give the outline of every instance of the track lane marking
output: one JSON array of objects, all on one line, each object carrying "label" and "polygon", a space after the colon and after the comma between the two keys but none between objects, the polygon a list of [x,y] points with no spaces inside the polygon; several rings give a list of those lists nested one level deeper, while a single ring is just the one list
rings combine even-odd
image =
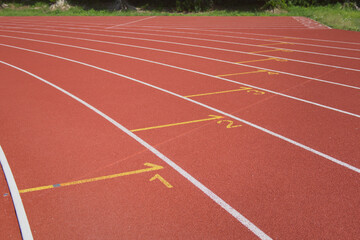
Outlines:
[{"label": "track lane marking", "polygon": [[[297,45],[312,46],[316,47],[329,48],[342,50],[355,51],[360,51],[360,49],[349,48],[337,47],[330,46],[326,45],[320,45],[304,43],[294,42],[290,42],[288,43],[294,43],[292,44]],[[251,33],[235,32],[225,31],[221,31],[221,29],[213,30],[215,29],[202,29],[190,28],[186,28],[186,30],[205,31],[210,32],[214,32],[219,33],[219,32],[223,33],[236,34],[240,34],[245,35],[243,34],[261,35],[266,36],[270,36],[272,35],[259,34]],[[255,40],[264,41],[277,42],[281,42],[283,41],[270,40],[254,38],[247,37],[243,37],[231,35],[220,35],[216,34],[216,35],[224,37],[234,38],[243,39]],[[360,44],[360,43],[345,43],[348,44]],[[329,41],[325,40],[323,41],[330,42],[337,42],[335,41]],[[299,39],[302,39],[298,37],[296,37]],[[271,36],[275,36],[277,35],[273,35]]]},{"label": "track lane marking", "polygon": [[295,45],[293,43],[285,42],[279,42],[275,43],[263,44],[256,45],[259,46],[268,46],[275,45],[286,44]]},{"label": "track lane marking", "polygon": [[[180,36],[164,35],[155,34],[147,33],[143,33],[120,31],[109,30],[95,29],[85,28],[63,27],[58,28],[73,29],[77,29],[93,31],[109,32],[120,33],[125,33],[141,35],[148,35],[161,36],[175,38],[193,39],[197,40],[217,42],[232,44],[257,47],[268,48],[274,49],[274,47],[268,46],[261,46],[252,44],[244,43],[232,42],[216,40],[200,38],[196,38]],[[67,31],[63,30],[48,29],[40,28],[42,29],[36,28],[31,29],[22,27],[14,27],[0,26],[4,28],[17,28],[29,30],[51,31],[60,32],[66,32],[78,34],[106,36],[112,37],[134,39],[138,39],[146,41],[159,41],[161,40],[148,39],[144,38],[124,37],[116,35],[109,35],[92,33]],[[311,54],[343,58],[351,59],[360,60],[360,58],[340,55],[331,54],[315,52],[293,49],[285,49],[290,51]],[[316,62],[312,62],[295,59],[285,58],[290,61],[299,62],[316,65],[321,65],[334,67],[339,68],[344,68],[339,66],[324,64]],[[267,57],[276,57],[276,56],[256,54],[257,53],[223,49],[225,50],[240,53],[252,55],[257,55]],[[182,46],[183,44],[176,42]],[[37,34],[35,33],[28,33],[31,34]],[[206,48],[211,48],[210,46]],[[172,42],[173,44],[177,43]],[[48,26],[46,27],[52,27]],[[152,30],[155,31],[157,30]],[[173,31],[168,31],[171,32]]]},{"label": "track lane marking", "polygon": [[[79,98],[69,92],[46,80],[34,74],[23,69],[8,63],[0,60],[0,63],[11,67],[31,76],[56,89],[90,109],[108,121],[128,135],[138,142],[170,166],[176,171],[189,181],[206,195],[227,212],[230,214],[257,236],[261,239],[266,240],[272,239],[251,222],[247,218],[241,214],[208,188],[163,154],[152,146],[110,117],[96,108]],[[80,62],[75,60],[67,59],[69,61],[76,63],[106,72],[140,83],[158,90],[166,92],[184,99],[191,102],[196,102],[196,101],[182,97],[182,96],[171,92],[141,81],[133,78],[88,64]],[[57,57],[61,59],[66,60],[65,58]]]},{"label": "track lane marking", "polygon": [[217,75],[218,77],[233,76],[238,75],[251,74],[264,72],[268,72],[265,70],[256,70],[258,71],[243,72],[237,73],[225,74],[221,75]]},{"label": "track lane marking", "polygon": [[7,160],[4,152],[1,146],[0,147],[0,162],[7,182],[8,186],[12,199],[20,229],[22,237],[25,240],[33,240],[33,237],[28,219],[26,214],[25,209],[23,204],[13,175],[11,169]]},{"label": "track lane marking", "polygon": [[[176,38],[174,37],[180,38],[191,39],[195,39],[205,41],[222,42],[232,44],[248,46],[260,47],[265,48],[269,48],[273,49],[275,47],[267,46],[261,46],[247,43],[231,42],[201,38],[194,38],[181,36],[163,35],[147,33],[130,32],[96,29],[92,28],[68,27],[56,26],[58,28],[71,29],[77,29],[93,31],[111,32],[118,33],[128,33],[133,34],[162,36]],[[299,52],[303,53],[319,55],[335,57],[360,60],[360,58],[341,55],[329,54],[325,53],[308,51],[304,50],[292,49],[286,49],[295,52]],[[198,34],[191,32],[192,33],[173,31],[163,30],[145,29],[149,31],[162,32],[179,33],[192,34]],[[265,39],[261,39],[242,37],[236,37],[238,38],[254,40],[258,40],[260,41]],[[46,31],[53,31],[68,32],[72,31],[57,30],[51,29],[46,29]],[[213,34],[204,34],[211,36],[232,37],[228,36]],[[15,24],[16,28],[21,28],[25,29],[30,30],[29,28],[25,28]],[[34,28],[34,30],[39,30],[44,31],[44,27],[40,29]],[[320,64],[322,63],[308,62],[306,63],[313,64]],[[288,59],[294,61],[302,61],[295,59]],[[7,28],[13,28],[15,27],[1,26]],[[39,27],[39,25],[30,25],[31,26]],[[130,30],[127,28],[122,28],[125,30]],[[47,27],[56,28],[56,27],[46,26]],[[87,33],[81,32],[83,34],[91,34]],[[90,33],[94,35],[99,35],[94,33]],[[253,53],[251,52],[244,52],[247,53]],[[79,33],[78,31],[73,33]],[[353,49],[347,49],[351,51]],[[195,29],[189,29],[192,30],[197,30]],[[116,30],[121,30],[120,28]],[[45,27],[41,25],[40,25],[40,26]],[[119,37],[121,36],[116,36]]]},{"label": "track lane marking", "polygon": [[149,180],[150,182],[155,180],[157,179],[162,183],[168,188],[173,188],[173,186],[160,175],[158,174],[157,174]]},{"label": "track lane marking", "polygon": [[284,49],[276,49],[272,50],[267,50],[261,51],[249,52],[252,53],[257,53],[272,52],[280,51],[283,52],[294,52],[292,50]]},{"label": "track lane marking", "polygon": [[272,57],[271,58],[261,59],[253,60],[238,62],[235,63],[241,63],[239,64],[246,63],[257,62],[268,61],[275,60],[273,61],[283,62],[287,62],[288,60],[280,58]]},{"label": "track lane marking", "polygon": [[[254,95],[262,95],[266,93],[251,88],[245,87],[240,88],[242,89],[237,89],[221,91],[208,93],[204,93],[191,95],[184,96],[184,97],[189,98],[197,97],[199,96],[203,96],[219,94],[232,92],[245,91],[249,92],[254,91],[255,91]],[[261,94],[256,94],[256,93],[260,93]]]},{"label": "track lane marking", "polygon": [[[90,39],[64,36],[60,35],[46,34],[26,32],[7,30],[0,30],[0,31],[30,34],[34,35],[53,36],[63,38],[73,39],[110,44],[138,48],[170,53],[199,58],[215,61],[244,66],[254,68],[266,70],[270,72],[274,72],[281,73],[287,75],[292,76],[309,79],[325,83],[346,87],[360,89],[360,88],[349,85],[328,81],[311,77],[281,71],[259,67],[251,65],[236,63],[224,60],[207,57],[197,55],[159,49],[134,45],[112,42]],[[186,46],[203,48],[215,50],[232,52],[247,53],[251,52],[246,52],[217,48],[195,45],[173,42],[157,40],[148,39],[140,38],[124,37],[111,35],[97,34],[92,34],[82,33],[80,34],[92,35],[96,35],[112,37],[119,38],[133,39],[147,41],[159,42]],[[360,69],[355,69],[336,66],[318,63],[310,63],[310,64],[318,65],[333,68],[355,71],[360,71]],[[277,59],[281,59],[289,61],[295,61],[305,63],[309,63],[305,61],[283,58],[273,57]],[[16,37],[5,35],[0,35],[4,37],[11,37],[16,38]],[[257,55],[261,56],[274,57],[271,56],[258,54]],[[58,31],[60,32],[68,32],[75,33],[70,31]],[[42,40],[37,40],[31,39],[34,41],[40,41]],[[17,37],[20,39],[24,39],[25,38]],[[56,31],[58,30],[48,30],[51,31]]]},{"label": "track lane marking", "polygon": [[223,116],[210,115],[208,115],[212,117],[210,118],[202,119],[189,121],[176,123],[169,124],[156,126],[150,127],[142,128],[131,130],[131,132],[135,132],[147,130],[162,128],[174,126],[183,125],[188,124],[201,122],[215,120],[223,118]]},{"label": "track lane marking", "polygon": [[[272,131],[240,118],[207,105],[189,98],[187,98],[176,93],[170,91],[142,81],[136,79],[119,73],[89,64],[75,60],[54,55],[37,51],[14,46],[2,44],[0,45],[21,50],[32,52],[44,55],[49,56],[67,61],[76,63],[105,72],[121,77],[125,78],[132,81],[140,83],[144,85],[183,99],[187,101],[191,102],[213,111],[229,117],[245,124],[253,127],[259,130],[267,133],[271,135],[303,149],[313,153],[326,159],[332,162],[356,172],[360,174],[360,169],[347,163],[341,161],[331,156],[326,154],[293,140]],[[98,110],[94,108],[94,111],[98,111],[99,113],[104,115],[104,117],[117,126],[117,123],[120,129],[124,129],[123,131],[127,133],[135,139],[139,139],[140,144],[143,140],[139,138],[121,125],[112,119]],[[52,84],[35,75],[26,71],[26,70],[21,69],[23,71],[50,84]],[[10,64],[0,61],[2,63],[13,67],[20,70],[20,69]],[[145,142],[144,141],[144,145],[149,146],[150,148],[154,148]],[[82,103],[85,105],[93,108],[92,106],[86,103]],[[169,163],[164,160],[166,162],[172,167],[171,159]],[[78,99],[78,98],[74,96],[74,99]],[[174,165],[174,169],[178,167]],[[62,92],[66,90],[61,89]],[[155,148],[154,150],[156,153],[157,151]],[[78,101],[83,101],[79,99]]]},{"label": "track lane marking", "polygon": [[[248,84],[216,76],[201,72],[171,65],[150,60],[130,56],[117,53],[110,52],[94,49],[83,47],[71,45],[52,42],[32,39],[26,38],[16,37],[4,35],[0,35],[0,37],[5,37],[25,40],[46,43],[56,45],[69,47],[92,51],[111,55],[118,56],[156,64],[172,68],[194,73],[201,75],[210,77],[237,84],[259,89],[263,91],[271,93],[288,98],[320,107],[337,112],[360,118],[360,115],[342,110],[314,102],[285,94],[266,89]],[[3,46],[27,51],[37,53],[62,59],[67,59],[59,56],[37,51],[5,44],[0,44],[0,46]],[[360,88],[346,85],[351,88],[358,89],[360,90]],[[258,68],[270,71],[269,69],[263,69],[265,68],[256,67]],[[302,77],[309,79],[315,79],[310,77]],[[293,75],[295,74],[284,73],[289,75]],[[279,73],[283,73],[279,71],[273,71]],[[238,64],[239,65],[248,66],[243,64]],[[338,85],[345,85],[343,84],[338,84],[332,83]],[[317,81],[321,81],[319,78]],[[200,57],[204,58],[208,59],[205,57]],[[223,62],[225,61],[219,60]],[[238,63],[234,63],[232,64],[236,64]],[[255,68],[254,66],[251,67]]]},{"label": "track lane marking", "polygon": [[104,29],[109,29],[114,28],[120,26],[122,26],[138,22],[154,18],[157,16],[150,16],[152,17],[148,17],[133,21],[121,24],[120,24],[113,26],[107,27]]},{"label": "track lane marking", "polygon": [[136,170],[120,173],[103,176],[86,179],[79,180],[68,182],[43,186],[36,187],[19,190],[19,193],[25,193],[38,191],[56,188],[61,187],[76,185],[93,182],[111,179],[126,176],[144,173],[147,172],[155,171],[163,169],[164,167],[155,164],[149,163],[144,163],[144,165],[148,167],[148,168]]}]

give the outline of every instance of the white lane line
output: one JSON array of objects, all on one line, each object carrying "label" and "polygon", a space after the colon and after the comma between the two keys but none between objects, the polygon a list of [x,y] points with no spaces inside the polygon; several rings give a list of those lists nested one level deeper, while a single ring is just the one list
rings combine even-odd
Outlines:
[{"label": "white lane line", "polygon": [[[335,108],[307,100],[288,95],[270,90],[252,85],[245,83],[240,82],[217,76],[216,76],[201,72],[184,68],[171,65],[154,61],[126,55],[110,52],[94,49],[83,47],[65,44],[58,43],[39,40],[24,38],[8,36],[4,35],[0,35],[0,37],[6,37],[25,40],[45,43],[62,46],[76,48],[91,51],[112,55],[117,56],[133,59],[160,65],[189,72],[194,73],[205,76],[218,79],[225,81],[234,83],[239,85],[243,85],[254,88],[288,98],[320,107],[337,112],[349,115],[355,117],[360,118],[360,115]],[[17,47],[5,44],[0,44],[0,46],[19,48]],[[35,51],[36,52],[41,54],[48,55],[52,55],[43,52]],[[360,89],[360,88],[356,87],[351,87],[355,89]],[[34,51],[32,50],[26,49],[30,51]],[[335,84],[338,85],[343,85],[341,84]],[[237,65],[242,65],[241,63]]]},{"label": "white lane line", "polygon": [[119,27],[117,26],[122,26],[127,25],[138,22],[154,18],[157,16],[150,16],[152,17],[148,17],[133,21],[121,24],[115,25],[116,26],[107,27],[104,29],[109,29]]},{"label": "white lane line", "polygon": [[[265,39],[254,38],[244,37],[237,37],[217,34],[201,33],[188,32],[180,31],[160,30],[156,29],[139,29],[145,31],[160,32],[164,32],[182,34],[202,35],[218,37],[232,38],[241,39],[252,40],[261,41],[274,42],[273,40]],[[329,56],[334,57],[360,60],[360,58],[356,57],[346,56],[342,55],[330,54],[319,52],[315,52],[303,50],[282,47],[280,48],[286,50],[289,50],[293,52],[298,52],[310,54],[315,55]],[[254,44],[237,42],[232,42],[222,41],[225,43],[233,44],[237,45],[252,46],[271,49],[277,49],[281,47],[267,46],[263,46]],[[123,29],[125,30],[129,30],[133,31],[135,29],[123,28],[118,28],[117,31],[107,31],[110,32],[121,33],[124,31],[118,31]],[[204,39],[204,41],[213,41],[215,42],[219,40],[217,40],[206,38],[198,38],[201,39],[199,40]],[[101,31],[103,30],[95,29],[90,29],[88,30],[97,31]],[[143,33],[136,32],[132,32],[130,33],[137,34],[141,34]],[[284,41],[279,41],[282,42],[288,42],[288,41],[284,39]],[[62,28],[68,29],[70,28],[63,27],[59,27]],[[178,36],[178,38],[182,38],[182,36]],[[296,44],[296,42],[292,42],[290,43]],[[175,38],[177,36],[171,35]],[[143,34],[146,35],[146,33]],[[83,29],[86,30],[88,29]],[[291,37],[294,38],[296,37]]]},{"label": "white lane line", "polygon": [[[117,33],[126,33],[139,35],[162,36],[174,38],[187,38],[191,39],[191,38],[182,36],[164,35],[145,33],[133,32],[119,31],[121,28],[114,30],[109,30],[89,28],[74,27],[50,26],[45,26],[47,27],[54,28],[75,29],[94,31],[106,32]],[[282,49],[291,51],[304,53],[316,55],[327,56],[339,58],[343,58],[350,59],[360,60],[360,58],[348,56],[332,54],[302,50],[287,48],[282,47]],[[278,49],[278,47],[268,46],[263,46],[246,43],[230,42],[226,41],[222,41],[223,43],[239,45],[258,47],[263,48],[274,49]],[[237,38],[254,40],[263,41],[275,42],[276,41],[270,40],[259,39],[244,37],[237,37]],[[155,30],[151,29],[147,31],[161,32],[184,33],[189,34],[185,32],[177,32],[165,30]],[[193,39],[205,41],[219,42],[219,40],[215,40],[199,38],[192,38]],[[34,28],[34,30],[51,31],[57,31],[61,32],[61,30],[40,29]],[[16,25],[18,29],[21,28],[29,30],[33,30],[28,28]],[[206,35],[213,36],[219,36],[226,37],[222,35],[211,34]],[[142,38],[144,40],[151,41],[155,41],[154,39],[150,39]],[[240,53],[249,54],[253,54],[249,52],[244,52],[239,51]],[[0,26],[6,28],[13,28],[15,27],[4,26]],[[31,25],[31,27],[39,27],[39,25]],[[121,29],[132,30],[128,28],[123,28]],[[81,34],[87,34],[82,31]],[[112,36],[122,38],[120,36],[116,36]],[[75,33],[80,33],[79,31]],[[192,35],[196,33],[191,33]],[[127,37],[122,37],[123,39]],[[295,61],[295,59],[291,59]],[[92,33],[95,35],[97,34]],[[226,50],[230,51],[229,49]],[[228,37],[230,36],[225,36]],[[282,42],[284,41],[279,41]],[[231,50],[234,51],[236,50]]]},{"label": "white lane line", "polygon": [[[165,41],[152,39],[140,38],[127,37],[102,34],[89,33],[77,32],[61,30],[57,30],[47,29],[48,30],[33,28],[33,30],[47,31],[60,32],[65,32],[78,34],[91,35],[95,36],[96,35],[101,36],[121,38],[128,39],[133,39],[145,41],[160,42],[194,47],[211,49],[215,50],[232,52],[233,53],[237,53],[256,56],[272,58],[281,59],[288,61],[297,62],[301,63],[314,65],[326,67],[360,72],[360,69],[356,69],[352,68],[326,64],[316,62],[312,62],[301,60],[288,58],[262,54],[235,50],[219,48],[210,47],[202,45],[197,45],[187,44],[176,42]],[[54,36],[63,37],[65,36],[54,35],[42,33],[37,33],[20,31],[8,30],[0,30],[0,31],[11,32],[15,32],[35,35]],[[175,38],[182,38],[194,40],[202,40],[201,38],[178,37],[176,36],[166,35],[148,34],[144,35],[151,35],[168,37]],[[219,42],[223,43],[238,44],[238,43],[229,42],[213,40],[203,40],[205,41]],[[249,44],[241,44],[239,45],[253,46],[257,47],[257,45]],[[354,59],[360,60],[360,58],[350,57]],[[289,50],[284,48],[280,48],[284,50]],[[128,33],[132,34],[131,32],[123,32]],[[87,38],[82,40],[88,40]],[[70,37],[66,36],[68,38],[72,38]],[[138,34],[140,33],[133,33]],[[77,37],[72,37],[75,38]],[[277,49],[279,48],[274,48]]]},{"label": "white lane line", "polygon": [[[88,103],[56,85],[40,77],[21,68],[15,66],[1,60],[0,63],[4,64],[27,74],[51,86],[65,94],[93,111],[108,121],[142,145],[170,166],[176,171],[188,180],[200,190],[204,193],[221,207],[234,217],[241,223],[245,226],[257,236],[261,239],[267,239],[265,240],[272,239],[262,231],[241,214],[218,196],[179,166],[156,149],[139,137],[110,117]],[[84,64],[73,60],[70,60],[84,65],[91,66],[91,65]],[[140,82],[140,81],[126,77],[128,79],[134,80]],[[122,77],[122,74],[115,74],[117,75]]]},{"label": "white lane line", "polygon": [[130,80],[150,87],[172,95],[178,97],[182,99],[196,104],[213,111],[224,115],[241,122],[280,139],[306,150],[331,161],[335,163],[358,173],[360,173],[360,169],[357,168],[347,163],[341,161],[337,159],[326,154],[311,148],[294,140],[288,138],[272,131],[257,125],[220,110],[207,105],[197,101],[180,95],[165,89],[156,86],[136,79],[130,77],[119,73],[89,64],[75,60],[55,55],[32,50],[14,46],[2,44],[0,45],[25,51],[32,52],[60,59],[67,61],[76,63],[105,72],[121,77],[125,78]]},{"label": "white lane line", "polygon": [[[298,39],[303,40],[311,41],[330,42],[343,44],[347,44],[360,45],[360,43],[354,42],[339,41],[322,39],[311,38],[307,38],[291,36],[276,35],[266,34],[253,33],[243,32],[230,32],[233,33],[244,35],[245,34],[262,36],[279,37],[285,37]],[[171,27],[149,26],[134,26],[132,27],[141,28],[147,28],[148,30],[152,30],[148,28],[165,29],[175,29],[175,30],[179,29],[201,31],[205,31],[229,33],[228,31],[222,31],[207,29],[199,29],[191,27],[182,27],[184,28],[176,27]],[[72,24],[72,26],[81,26],[81,24],[83,24],[92,27],[95,25],[113,25],[104,23],[102,24],[96,23],[92,23],[90,26],[89,23],[79,22],[80,25],[77,23]],[[218,36],[233,38],[241,38],[243,37],[224,35],[220,35]],[[24,22],[15,22],[18,23],[34,24],[34,21],[28,22],[23,21],[25,20],[21,20]],[[189,34],[199,34],[201,33],[187,32]],[[272,40],[266,39],[256,39],[259,40],[263,40],[270,41]],[[59,21],[44,21],[47,22],[61,22]],[[242,28],[245,29],[254,29],[252,28]],[[38,21],[43,22],[43,21],[38,20]],[[65,22],[63,23],[67,23],[69,22]],[[16,26],[20,26],[22,25],[18,25]],[[45,25],[41,25],[39,26],[43,26]],[[267,29],[269,28],[264,28]]]},{"label": "white lane line", "polygon": [[25,240],[33,240],[33,238],[30,226],[27,217],[21,198],[14,178],[10,167],[7,160],[4,152],[1,146],[0,147],[0,162],[2,166],[5,176],[10,192],[15,210],[17,217],[22,237]]},{"label": "white lane line", "polygon": [[[230,64],[235,65],[243,66],[272,72],[276,72],[281,74],[308,79],[329,84],[356,89],[360,90],[360,87],[344,84],[339,83],[301,75],[270,69],[241,63],[231,62],[224,60],[207,57],[197,55],[178,52],[165,50],[161,49],[153,48],[127,44],[90,39],[74,37],[65,36],[61,35],[45,34],[28,32],[7,30],[0,30],[0,31],[20,33],[30,34],[35,35],[52,36],[64,38],[75,39],[96,42],[111,44],[131,47],[151,50],[164,52],[194,57],[208,60],[226,63]],[[52,44],[62,45],[76,47],[80,47],[78,46],[68,45],[64,44],[45,41],[26,38],[17,37],[5,35],[0,35],[2,37],[6,37],[25,40],[42,42]],[[172,44],[189,46],[189,44],[174,43],[172,42],[138,38],[133,38],[117,36],[112,36],[118,38],[134,39],[146,41],[150,41],[168,43]],[[81,33],[87,35],[111,36],[112,35]],[[66,32],[75,33],[71,31],[53,30],[48,30],[51,31],[62,32]],[[214,49],[209,47],[203,47],[207,48]],[[194,47],[191,44],[190,47]]]},{"label": "white lane line", "polygon": [[[233,34],[231,35],[225,35],[227,36],[235,38],[240,38],[242,37],[232,35],[234,34],[247,35],[245,34],[252,35],[266,36],[275,37],[282,37],[293,38],[291,37],[293,36],[274,35],[264,34],[258,34],[254,33],[240,32],[222,31],[221,29],[216,30],[214,29],[202,29],[192,28],[188,28],[185,30],[204,31],[209,32],[224,33]],[[292,42],[292,43],[301,45],[312,46],[328,48],[333,48],[335,49],[360,51],[360,49],[346,48],[340,47],[336,47],[325,45],[318,45],[306,43]],[[346,42],[327,40],[322,40],[326,42],[331,42],[338,43],[359,45],[360,43],[350,42]],[[314,41],[322,41],[319,39],[303,38],[297,37],[292,37],[299,39]],[[260,39],[255,39],[258,40],[270,41],[274,41],[276,40]]]}]

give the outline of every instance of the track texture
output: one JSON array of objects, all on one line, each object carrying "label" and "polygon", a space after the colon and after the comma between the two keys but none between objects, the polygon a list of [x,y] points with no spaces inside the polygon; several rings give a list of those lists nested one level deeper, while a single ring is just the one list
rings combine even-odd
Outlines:
[{"label": "track texture", "polygon": [[[34,239],[324,239],[360,239],[360,147],[360,33],[334,30],[309,19],[292,17],[1,17],[0,25],[0,144],[5,153],[21,196]],[[3,171],[0,175],[0,239],[21,239],[20,229]]]}]

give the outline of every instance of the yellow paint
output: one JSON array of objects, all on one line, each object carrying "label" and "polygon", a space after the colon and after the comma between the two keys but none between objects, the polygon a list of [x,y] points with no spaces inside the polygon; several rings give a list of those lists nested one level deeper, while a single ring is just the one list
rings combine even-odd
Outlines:
[{"label": "yellow paint", "polygon": [[239,89],[229,90],[216,92],[208,93],[199,94],[186,96],[184,97],[192,98],[190,97],[204,96],[208,95],[219,94],[233,92],[242,91],[251,89],[253,88],[243,87],[241,88],[243,89]]},{"label": "yellow paint", "polygon": [[266,46],[275,45],[284,44],[288,44],[293,45],[293,43],[285,42],[280,42],[278,43],[265,44],[257,45],[258,46]]},{"label": "yellow paint", "polygon": [[275,72],[269,72],[271,71],[267,72],[269,76],[270,75],[279,75],[279,73]]},{"label": "yellow paint", "polygon": [[[261,59],[248,61],[236,62],[237,63],[248,63],[253,62],[268,61],[273,60],[282,62],[286,62],[288,60],[274,57],[272,58]],[[257,70],[260,71],[267,71],[265,70]],[[250,73],[252,73],[251,71]]]},{"label": "yellow paint", "polygon": [[235,73],[229,74],[219,75],[216,76],[220,77],[230,76],[239,75],[250,74],[264,72],[268,72],[265,70],[258,70],[256,71],[247,72]]},{"label": "yellow paint", "polygon": [[162,177],[158,174],[157,174],[148,181],[151,181],[155,180],[157,179],[161,181],[167,188],[173,188],[173,186]]},{"label": "yellow paint", "polygon": [[228,122],[227,126],[225,127],[229,129],[232,128],[240,127],[243,125],[233,125],[233,121],[231,120],[221,120],[216,123],[220,124],[224,122]]},{"label": "yellow paint", "polygon": [[[164,168],[161,166],[150,163],[145,163],[144,165],[150,167],[148,168],[120,173],[116,174],[98,177],[87,179],[58,184],[60,186],[58,187],[67,186],[81,184],[86,183],[103,180],[114,178],[131,175],[147,172],[159,170]],[[55,188],[54,185],[47,185],[49,186],[44,186],[32,188],[21,190],[18,191],[21,193],[31,192],[38,191],[53,188]]]},{"label": "yellow paint", "polygon": [[162,125],[151,127],[143,128],[139,129],[131,130],[131,132],[143,131],[146,130],[162,128],[167,127],[181,125],[200,122],[207,121],[209,121],[223,118],[222,116],[210,115],[208,115],[212,117],[210,118],[202,119],[198,120],[194,120],[185,122],[175,123],[170,124]]}]

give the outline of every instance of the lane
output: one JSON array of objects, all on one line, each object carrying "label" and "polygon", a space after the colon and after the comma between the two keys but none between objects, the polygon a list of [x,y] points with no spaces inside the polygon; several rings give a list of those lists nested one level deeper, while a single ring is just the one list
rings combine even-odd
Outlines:
[{"label": "lane", "polygon": [[[311,118],[314,118],[318,111],[312,108],[306,111],[307,114],[302,116],[302,121],[297,121],[298,124],[308,124],[309,119],[311,122],[310,126],[314,127],[313,131],[319,131],[324,128],[325,132],[328,128],[334,129],[335,136],[342,138],[344,131],[336,127],[335,125],[337,121],[342,121],[344,117],[350,121],[351,126],[356,126],[359,121],[355,118],[350,118],[337,114],[334,116],[339,119],[336,121],[330,122],[324,125],[320,122],[312,123]],[[171,69],[159,67],[156,72],[158,74],[150,76],[155,78],[149,79],[151,83],[164,87],[163,82],[167,88],[172,83],[168,81],[169,74],[173,76],[179,76],[180,79],[184,79],[178,84],[178,89],[181,89],[180,85],[184,85],[187,81],[191,81],[188,85],[194,86],[194,79],[190,76],[191,74],[187,73],[183,76],[179,75],[184,73],[175,69]],[[96,54],[84,51],[75,58],[93,59],[93,63],[108,69],[112,69],[117,72],[119,68],[117,57],[109,56],[104,57],[101,53],[101,57]],[[129,62],[122,62],[121,67],[121,72],[130,76],[136,77],[141,76],[139,72],[134,76],[134,71],[131,71],[132,67],[136,65],[142,69],[150,69],[155,70],[153,64],[145,63],[139,63],[139,61],[133,60],[129,60]],[[334,156],[343,156],[342,152],[346,152],[346,160],[342,160],[352,164],[357,164],[356,157],[357,152],[345,150],[337,144],[333,145],[331,143],[332,149],[337,149]],[[316,149],[322,149],[323,147],[311,134],[307,134],[306,139],[301,138],[301,140],[306,140],[307,142],[311,142],[311,146]],[[60,49],[53,48],[49,51],[61,52],[65,54],[67,50],[69,55],[74,56],[73,52],[66,48]],[[343,140],[349,142],[348,146],[353,146],[353,137],[348,137]],[[209,85],[209,79],[199,75],[197,79],[204,81]],[[284,132],[292,132],[288,125],[283,125]],[[96,61],[99,57],[103,59],[103,64]],[[356,132],[351,132],[349,136],[357,136]],[[200,87],[205,84],[197,80]],[[179,90],[173,88],[173,91],[178,92]],[[145,78],[148,82],[146,76],[148,76],[145,72]],[[32,47],[36,46],[32,42]],[[222,84],[216,81],[216,84]],[[318,112],[322,112],[320,108]],[[274,125],[277,123],[272,123],[270,124]],[[127,68],[126,64],[129,64]],[[187,74],[190,77],[186,77]],[[43,47],[42,45],[38,47]]]},{"label": "lane", "polygon": [[[178,188],[169,193],[158,184],[147,182],[152,176],[136,178],[132,177],[128,180],[112,180],[79,185],[73,187],[55,188],[38,192],[30,192],[22,194],[25,206],[28,212],[35,239],[46,239],[55,237],[59,239],[86,236],[98,237],[109,236],[126,236],[131,237],[144,235],[156,237],[174,235],[184,237],[194,234],[205,237],[229,235],[235,238],[243,236],[250,239],[255,236],[231,216],[207,198],[189,182],[167,166],[161,174]],[[2,131],[6,137],[5,146],[8,150],[8,158],[12,160],[12,167],[20,189],[58,183],[66,181],[106,175],[128,170],[138,169],[146,162],[164,165],[159,159],[120,131],[114,132],[114,127],[73,100],[28,76],[10,69],[6,69],[7,79],[2,81],[12,92],[4,92],[7,97],[3,109],[8,111],[6,126]],[[66,80],[73,83],[78,79],[74,75]],[[63,82],[65,77],[58,73],[57,81]],[[220,231],[216,226],[226,223]],[[26,159],[27,161],[15,161],[15,159]],[[188,230],[191,224],[193,231]],[[166,100],[169,105],[174,104]],[[72,71],[77,71],[72,66]],[[102,100],[98,104],[106,102]],[[97,77],[102,78],[100,73]],[[122,214],[126,210],[126,215]]]},{"label": "lane", "polygon": [[4,196],[4,193],[9,193],[8,185],[7,184],[3,171],[1,171],[0,176],[0,191],[1,195],[0,206],[0,224],[0,238],[3,239],[22,239],[21,236],[17,219],[13,204],[11,198],[7,195]]}]

